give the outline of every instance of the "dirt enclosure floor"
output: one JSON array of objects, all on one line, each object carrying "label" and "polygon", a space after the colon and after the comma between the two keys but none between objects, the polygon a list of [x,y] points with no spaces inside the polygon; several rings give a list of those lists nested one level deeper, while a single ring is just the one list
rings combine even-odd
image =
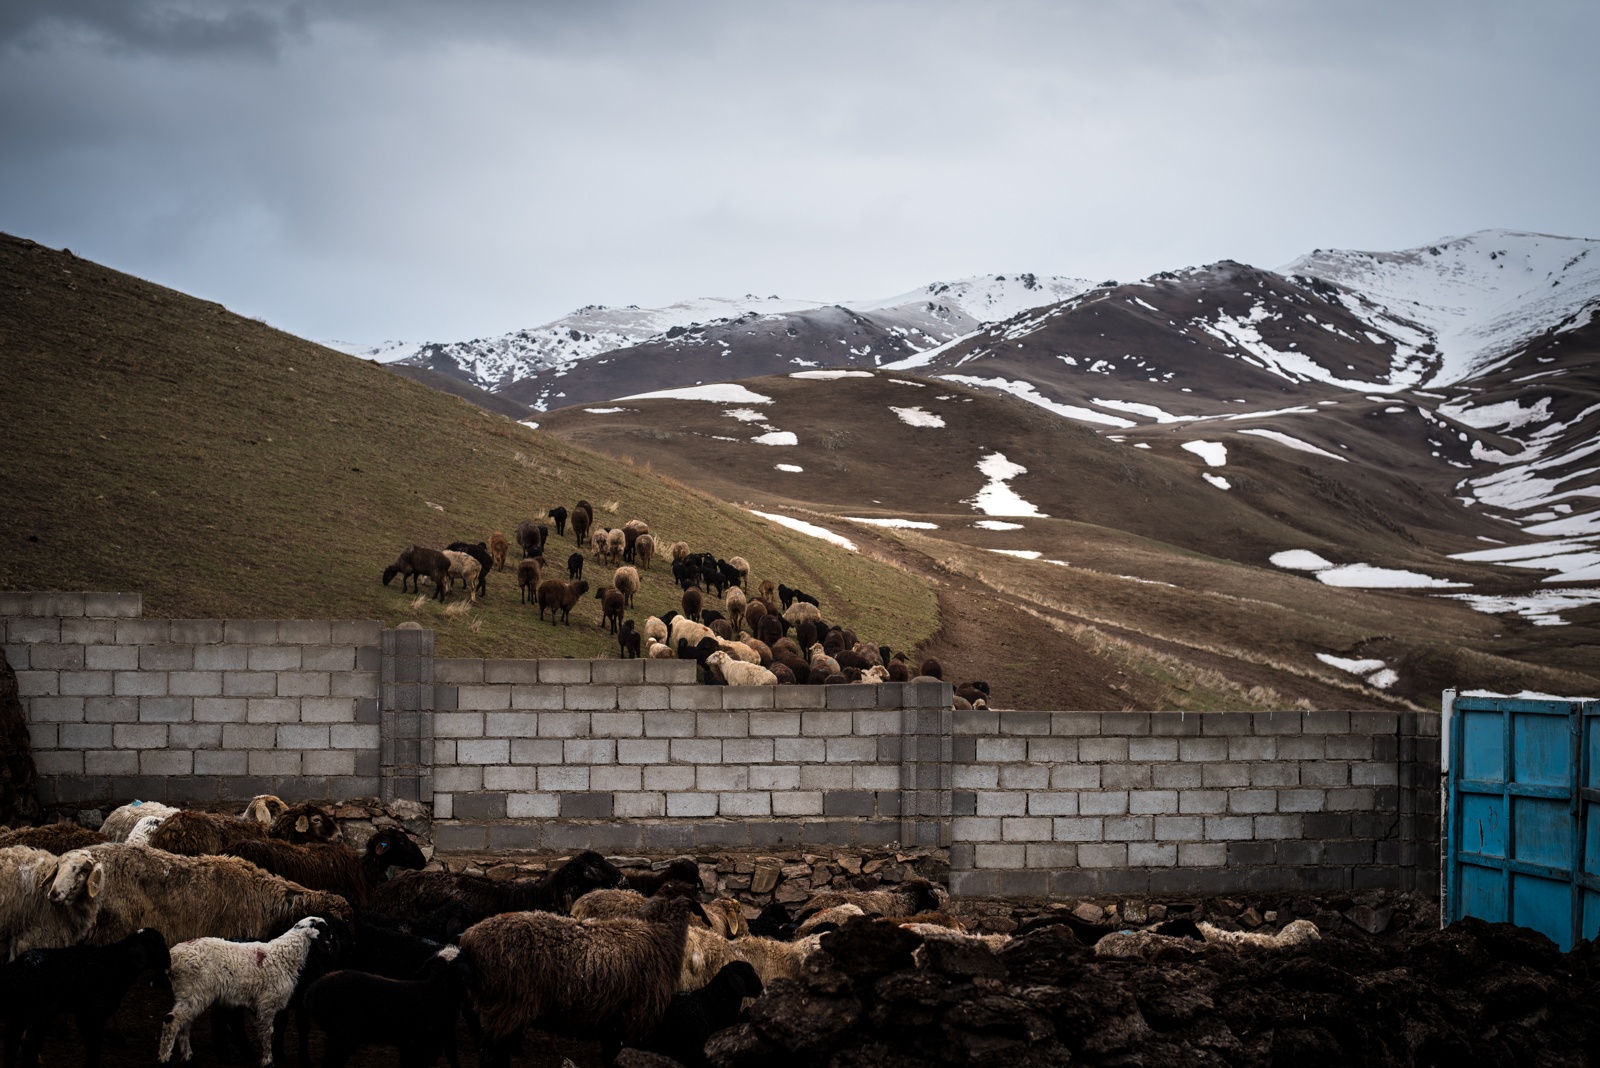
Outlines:
[{"label": "dirt enclosure floor", "polygon": [[[1326,910],[1311,914],[1323,936],[1309,945],[1273,950],[1164,943],[1152,961],[1095,958],[1062,910],[1025,915],[999,953],[979,943],[935,943],[888,924],[858,921],[825,937],[824,951],[809,959],[801,982],[776,981],[737,1026],[714,1036],[707,1049],[710,1064],[727,1068],[895,1068],[918,1065],[1136,1065],[1151,1068],[1236,1065],[1288,1068],[1328,1066],[1576,1066],[1600,1064],[1600,949],[1587,941],[1565,955],[1535,931],[1468,920],[1442,931],[1400,907],[1388,931],[1373,936]],[[135,986],[115,1020],[121,1039],[107,1042],[103,1063],[110,1068],[153,1065],[161,1016],[171,1004],[164,979]],[[580,1068],[602,1065],[598,1046],[529,1032],[514,1065],[559,1068],[567,1058]],[[83,1063],[69,1023],[46,1048],[45,1064],[64,1066]],[[195,1064],[216,1064],[208,1020],[194,1028]],[[367,1049],[350,1062],[359,1068],[396,1065],[395,1050]],[[624,1051],[619,1065],[660,1068],[674,1062]],[[459,1036],[463,1066],[478,1063],[464,1027]],[[283,1065],[297,1064],[292,1024]],[[321,1065],[320,1035],[312,1034],[312,1064]],[[231,1064],[255,1064],[235,1052]]]}]

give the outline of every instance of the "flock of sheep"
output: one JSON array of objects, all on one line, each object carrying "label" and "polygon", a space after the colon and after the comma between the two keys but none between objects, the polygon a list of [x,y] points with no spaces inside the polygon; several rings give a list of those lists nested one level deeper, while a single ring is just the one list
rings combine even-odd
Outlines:
[{"label": "flock of sheep", "polygon": [[[704,682],[737,685],[816,684],[943,681],[945,672],[936,658],[914,662],[903,653],[859,639],[851,630],[824,621],[819,600],[803,591],[765,579],[751,590],[748,563],[741,557],[720,558],[678,541],[660,549],[647,521],[632,519],[617,529],[596,526],[592,504],[581,500],[570,510],[559,506],[547,512],[561,538],[569,523],[576,548],[566,560],[566,579],[546,576],[549,527],[527,519],[518,526],[515,537],[522,554],[515,567],[521,603],[537,605],[539,618],[571,625],[571,613],[591,588],[583,576],[590,552],[596,565],[612,569],[608,581],[594,590],[601,607],[600,625],[617,637],[620,657],[695,659]],[[472,600],[485,593],[488,573],[506,570],[510,541],[498,530],[482,543],[455,542],[442,551],[416,545],[404,550],[382,575],[385,586],[397,575],[420,594],[419,579],[428,578],[441,602],[459,580]],[[680,608],[638,622],[626,617],[642,584],[641,569],[648,571],[658,556],[670,562],[674,583],[681,589]],[[989,683],[979,680],[954,686],[955,707],[989,707]],[[722,602],[721,609],[707,606],[713,596]]]},{"label": "flock of sheep", "polygon": [[955,938],[962,924],[941,912],[945,892],[920,879],[872,891],[821,890],[794,916],[775,903],[758,915],[731,899],[703,900],[700,868],[687,857],[651,870],[623,871],[597,853],[584,852],[542,877],[504,880],[427,868],[423,852],[399,827],[379,829],[359,851],[345,844],[329,811],[261,796],[239,817],[134,802],[110,813],[99,832],[63,823],[0,834],[0,929],[8,962],[0,966],[0,1013],[6,1017],[6,1064],[36,1064],[61,1015],[75,1016],[89,1066],[98,1064],[103,1028],[141,973],[165,970],[173,991],[156,1052],[160,1062],[191,1057],[190,1025],[208,1011],[218,1055],[253,1030],[262,1066],[281,1058],[292,1015],[304,1065],[313,1027],[321,1031],[326,1065],[341,1065],[363,1045],[391,1046],[400,1065],[431,1066],[443,1052],[457,1066],[456,1030],[462,1014],[484,1065],[507,1065],[526,1027],[600,1041],[609,1059],[625,1044],[664,1053],[687,1065],[703,1064],[705,1039],[734,1023],[742,1007],[776,979],[793,978],[826,931],[860,916],[874,916]]}]

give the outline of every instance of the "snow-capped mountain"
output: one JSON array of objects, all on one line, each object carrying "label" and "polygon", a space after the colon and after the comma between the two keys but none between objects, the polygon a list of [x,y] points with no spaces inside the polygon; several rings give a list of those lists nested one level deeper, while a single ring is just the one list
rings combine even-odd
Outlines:
[{"label": "snow-capped mountain", "polygon": [[[750,337],[815,335],[815,322],[841,322],[846,336],[875,338],[880,356],[888,345],[900,356],[949,342],[985,324],[1037,305],[1053,303],[1089,288],[1085,280],[1023,274],[973,277],[931,284],[893,298],[833,303],[747,295],[741,298],[701,298],[658,308],[590,306],[543,325],[492,338],[414,345],[401,362],[456,377],[493,392],[506,392],[537,408],[602,398],[574,395],[565,382],[558,388],[550,384],[585,362],[610,352],[645,345],[669,346],[708,341],[730,350]],[[819,353],[792,352],[784,358],[805,360],[831,352],[825,348]],[[843,341],[846,350],[872,343]],[[377,353],[361,351],[353,354],[376,357]],[[777,348],[797,347],[781,341]]]},{"label": "snow-capped mountain", "polygon": [[1354,299],[1346,301],[1349,311],[1412,350],[1423,351],[1432,346],[1438,362],[1424,385],[1438,386],[1458,382],[1512,355],[1530,339],[1549,330],[1585,323],[1600,298],[1600,241],[1505,230],[1485,230],[1418,248],[1386,253],[1319,249],[1279,269],[1280,274],[1320,279],[1338,285]]}]

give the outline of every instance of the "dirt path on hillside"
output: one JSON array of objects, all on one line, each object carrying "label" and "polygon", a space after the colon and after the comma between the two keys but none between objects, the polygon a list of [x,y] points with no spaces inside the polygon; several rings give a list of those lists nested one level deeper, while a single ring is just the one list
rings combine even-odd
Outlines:
[{"label": "dirt path on hillside", "polygon": [[948,680],[958,683],[981,678],[990,684],[994,707],[1026,709],[1137,710],[1172,707],[1173,687],[1142,674],[1126,672],[1060,627],[1091,626],[1103,634],[1179,660],[1195,668],[1215,672],[1244,689],[1266,687],[1291,700],[1303,698],[1317,708],[1394,709],[1404,705],[1236,658],[1075,616],[1005,593],[947,567],[890,536],[857,527],[850,534],[862,552],[933,582],[937,588],[941,627],[917,652],[940,660]]}]

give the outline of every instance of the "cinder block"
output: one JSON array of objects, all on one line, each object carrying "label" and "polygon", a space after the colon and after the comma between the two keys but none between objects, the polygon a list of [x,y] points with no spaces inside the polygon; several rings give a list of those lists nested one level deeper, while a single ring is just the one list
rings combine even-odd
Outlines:
[{"label": "cinder block", "polygon": [[27,727],[32,747],[36,749],[54,749],[59,747],[59,728],[57,724],[51,723],[29,723]]},{"label": "cinder block", "polygon": [[1060,765],[1051,770],[1051,788],[1057,790],[1098,790],[1101,786],[1101,766],[1093,764]]},{"label": "cinder block", "polygon": [[1079,867],[1088,869],[1125,868],[1128,864],[1128,847],[1124,844],[1100,844],[1084,843],[1077,846],[1077,859]]},{"label": "cinder block", "polygon": [[610,764],[616,762],[616,743],[614,739],[567,739],[563,744],[563,761],[568,764]]},{"label": "cinder block", "polygon": [[194,724],[176,724],[169,726],[169,747],[195,750],[208,750],[221,748],[222,728],[220,724]]},{"label": "cinder block", "polygon": [[1153,834],[1155,839],[1163,841],[1198,841],[1203,839],[1203,818],[1198,816],[1156,816],[1154,820]]},{"label": "cinder block", "polygon": [[1101,733],[1107,735],[1115,735],[1128,737],[1147,736],[1151,733],[1151,712],[1106,712],[1101,714]]},{"label": "cinder block", "polygon": [[749,768],[749,784],[752,789],[772,791],[790,791],[800,789],[799,767],[789,765],[758,765]]},{"label": "cinder block", "polygon": [[669,743],[667,739],[641,739],[627,738],[618,740],[617,747],[617,757],[620,762],[627,764],[654,764],[665,763],[669,758]]},{"label": "cinder block", "polygon": [[819,763],[826,761],[826,738],[805,738],[781,737],[774,739],[774,757],[775,761],[800,764]]},{"label": "cinder block", "polygon": [[587,791],[590,787],[590,770],[587,766],[575,767],[552,765],[546,765],[537,767],[539,790],[549,792],[558,792]]},{"label": "cinder block", "polygon": [[671,707],[670,689],[665,685],[618,685],[618,708],[624,710],[649,710],[666,709]]},{"label": "cinder block", "polygon": [[175,696],[198,697],[207,697],[220,696],[222,689],[222,673],[217,671],[173,671],[168,676],[168,692]]},{"label": "cinder block", "polygon": [[1270,813],[1277,810],[1278,792],[1271,790],[1236,789],[1229,792],[1229,813],[1241,814]]},{"label": "cinder block", "polygon": [[642,789],[642,766],[607,765],[590,768],[590,786],[593,791],[638,791]]},{"label": "cinder block", "polygon": [[[436,658],[434,662],[434,681],[438,683],[469,684],[480,684],[485,682],[485,661],[473,658]],[[535,682],[537,675],[537,669],[535,669]]]},{"label": "cinder block", "polygon": [[360,647],[364,646],[377,647],[381,644],[383,628],[381,622],[374,620],[329,620],[329,642],[336,645],[343,644]]},{"label": "cinder block", "polygon": [[285,748],[308,749],[326,749],[330,745],[328,726],[312,724],[284,724],[277,727],[276,741],[278,746]]},{"label": "cinder block", "polygon": [[1208,788],[1228,788],[1249,786],[1250,770],[1247,765],[1226,763],[1208,763],[1200,766],[1203,785]]},{"label": "cinder block", "polygon": [[697,685],[675,685],[668,688],[671,708],[675,710],[690,711],[721,711],[721,695],[716,687]]},{"label": "cinder block", "polygon": [[130,724],[118,723],[113,725],[113,739],[115,747],[121,749],[157,749],[166,747],[168,743],[168,727],[164,724]]},{"label": "cinder block", "polygon": [[619,792],[614,795],[614,818],[624,819],[662,817],[665,813],[665,799],[663,794],[658,792]]},{"label": "cinder block", "polygon": [[644,732],[646,737],[667,738],[686,738],[694,736],[695,717],[692,712],[675,712],[659,711],[644,716]]},{"label": "cinder block", "polygon": [[1297,735],[1303,732],[1303,715],[1297,711],[1273,711],[1253,714],[1253,732],[1257,735]]},{"label": "cinder block", "polygon": [[671,740],[670,751],[671,759],[675,762],[697,764],[719,764],[722,760],[721,739],[675,738]]},{"label": "cinder block", "polygon": [[726,686],[721,688],[722,707],[726,709],[752,710],[769,709],[774,708],[776,686]]},{"label": "cinder block", "polygon": [[37,696],[25,701],[28,719],[35,722],[48,723],[61,723],[84,722],[86,718],[86,700],[91,701],[103,699],[72,696],[66,697]]},{"label": "cinder block", "polygon": [[1250,785],[1257,787],[1290,787],[1300,785],[1300,766],[1296,763],[1264,763],[1250,765]]},{"label": "cinder block", "polygon": [[140,697],[139,702],[139,721],[144,722],[164,722],[171,723],[192,721],[192,699],[185,697]]},{"label": "cinder block", "polygon": [[1178,791],[1166,790],[1149,790],[1145,791],[1129,791],[1129,812],[1135,814],[1172,814],[1178,811]]},{"label": "cinder block", "polygon": [[1281,865],[1290,866],[1301,866],[1318,865],[1324,863],[1324,848],[1323,843],[1315,841],[1289,840],[1279,840],[1276,844],[1276,862]]},{"label": "cinder block", "polygon": [[733,822],[702,822],[695,826],[695,844],[700,849],[743,849],[749,846],[749,825],[743,821]]},{"label": "cinder block", "polygon": [[1202,715],[1182,712],[1164,712],[1151,714],[1151,735],[1155,737],[1174,737],[1195,736],[1200,735]]},{"label": "cinder block", "polygon": [[823,815],[837,817],[871,817],[875,810],[873,793],[866,791],[844,790],[824,791],[823,800]]},{"label": "cinder block", "polygon": [[764,817],[772,815],[771,797],[770,793],[759,791],[744,791],[740,792],[722,792],[718,794],[718,813],[725,817]]},{"label": "cinder block", "polygon": [[1326,739],[1322,736],[1278,736],[1278,760],[1315,761],[1324,759],[1326,755]]},{"label": "cinder block", "polygon": [[820,816],[823,812],[823,793],[819,791],[787,791],[772,793],[772,812],[774,816]]},{"label": "cinder block", "polygon": [[1086,737],[1079,740],[1079,759],[1084,762],[1123,763],[1128,760],[1128,739],[1124,737]]},{"label": "cinder block", "polygon": [[876,740],[869,738],[842,737],[829,737],[825,739],[827,758],[828,763],[871,763],[876,761],[877,751]]},{"label": "cinder block", "polygon": [[[228,750],[269,749],[276,745],[277,737],[277,726],[272,724],[223,724],[222,746]],[[166,736],[163,732],[159,744],[166,745]]]},{"label": "cinder block", "polygon": [[504,739],[474,739],[472,740],[458,740],[457,745],[457,761],[466,764],[502,764],[509,763],[509,742]]},{"label": "cinder block", "polygon": [[228,670],[223,673],[223,693],[227,696],[250,697],[270,697],[276,695],[276,675],[271,672],[237,671]]},{"label": "cinder block", "polygon": [[1002,839],[1007,842],[1050,842],[1053,833],[1052,822],[1049,818],[1026,817],[1007,817],[1002,819]]},{"label": "cinder block", "polygon": [[1252,818],[1248,816],[1206,816],[1205,821],[1205,838],[1212,841],[1249,840],[1253,839],[1254,827]]},{"label": "cinder block", "polygon": [[[25,647],[29,654],[29,668],[36,670],[81,671],[86,668],[85,647],[77,644],[41,643]],[[19,665],[13,664],[14,669]]]},{"label": "cinder block", "polygon": [[1078,816],[1078,794],[1068,791],[1041,791],[1028,794],[1027,810],[1030,815],[1041,816]]},{"label": "cinder block", "polygon": [[1028,738],[1027,743],[1027,759],[1034,763],[1071,762],[1078,760],[1078,751],[1077,738],[1068,738],[1049,737],[1045,738]]},{"label": "cinder block", "polygon": [[688,765],[657,765],[643,767],[644,790],[689,792],[694,789],[696,778],[696,768]]},{"label": "cinder block", "polygon": [[[484,736],[486,716],[483,712],[473,711],[469,712],[435,712],[432,717],[432,729],[435,736],[441,738],[475,738]],[[496,734],[509,736],[512,732],[496,730]]]},{"label": "cinder block", "polygon": [[1251,734],[1253,726],[1253,714],[1244,712],[1202,712],[1202,734],[1209,737],[1221,737]]},{"label": "cinder block", "polygon": [[686,818],[715,816],[717,812],[717,795],[709,793],[683,792],[668,792],[666,796],[666,809],[668,817],[681,817]]},{"label": "cinder block", "polygon": [[559,794],[522,792],[520,793],[508,793],[506,799],[506,817],[514,819],[555,819],[559,812]]},{"label": "cinder block", "polygon": [[1319,789],[1300,788],[1276,791],[1276,810],[1285,813],[1312,813],[1321,812],[1328,804],[1330,797],[1329,792]]},{"label": "cinder block", "polygon": [[1049,787],[1049,768],[1030,764],[1017,764],[1000,766],[999,784],[1001,788],[1011,790],[1043,790]]},{"label": "cinder block", "polygon": [[1374,739],[1368,736],[1346,735],[1329,735],[1323,740],[1327,758],[1331,760],[1366,761],[1372,759],[1375,750]]},{"label": "cinder block", "polygon": [[[167,675],[163,672],[141,671],[122,671],[112,673],[113,691],[117,696],[166,696],[168,692],[167,685]],[[93,691],[95,695],[103,695],[108,691],[97,689]],[[82,673],[88,677],[99,673]]]},{"label": "cinder block", "polygon": [[1324,710],[1318,710],[1303,713],[1304,733],[1329,735],[1347,734],[1351,732],[1350,713],[1346,711]]},{"label": "cinder block", "polygon": [[317,776],[343,776],[355,774],[354,752],[346,751],[308,751],[302,754],[303,774]]},{"label": "cinder block", "polygon": [[1102,788],[1119,790],[1146,789],[1151,786],[1151,766],[1144,764],[1109,764],[1101,767]]},{"label": "cinder block", "polygon": [[846,709],[824,710],[806,710],[801,713],[801,734],[808,737],[839,737],[851,735],[853,726],[853,714]]},{"label": "cinder block", "polygon": [[[106,646],[116,644],[115,619],[65,618],[60,621],[58,640],[64,643],[81,644],[88,646]],[[10,630],[4,626],[4,621],[0,621],[0,630]]]},{"label": "cinder block", "polygon": [[1101,842],[1104,836],[1103,819],[1096,817],[1058,817],[1053,820],[1053,836],[1056,841],[1071,842]]},{"label": "cinder block", "polygon": [[[1367,735],[1391,735],[1400,729],[1400,714],[1392,711],[1364,711],[1349,713],[1349,728],[1351,733]],[[1436,722],[1438,717],[1431,717]]]},{"label": "cinder block", "polygon": [[1287,814],[1283,815],[1262,815],[1255,818],[1254,836],[1258,840],[1283,839],[1299,839],[1303,833],[1303,816],[1298,814]]},{"label": "cinder block", "polygon": [[1107,841],[1146,841],[1152,839],[1153,827],[1153,816],[1107,816],[1103,822],[1103,838]]},{"label": "cinder block", "polygon": [[511,689],[510,685],[485,685],[462,685],[458,687],[458,708],[462,710],[485,711],[510,709]]},{"label": "cinder block", "polygon": [[1128,845],[1128,859],[1130,867],[1176,867],[1178,848],[1176,844],[1153,842],[1135,842]]},{"label": "cinder block", "polygon": [[1178,844],[1178,865],[1182,867],[1209,867],[1214,868],[1226,865],[1228,857],[1228,846],[1224,843],[1183,842]]},{"label": "cinder block", "polygon": [[254,723],[274,723],[299,722],[301,715],[300,700],[292,698],[263,697],[265,698],[234,698],[246,702],[246,721]]},{"label": "cinder block", "polygon": [[998,713],[999,731],[1002,735],[1013,736],[1043,736],[1051,734],[1051,712],[1008,710]]},{"label": "cinder block", "polygon": [[985,791],[977,792],[977,813],[981,816],[1021,816],[1026,814],[1028,810],[1029,794],[1022,792]]},{"label": "cinder block", "polygon": [[901,769],[893,766],[859,765],[851,768],[852,778],[852,787],[859,790],[886,791],[894,791],[901,788]]},{"label": "cinder block", "polygon": [[1229,761],[1271,761],[1276,759],[1276,737],[1237,736],[1228,738]]},{"label": "cinder block", "polygon": [[539,712],[538,717],[538,733],[540,737],[553,738],[576,738],[585,737],[589,734],[590,722],[590,714],[586,712]]},{"label": "cinder block", "polygon": [[81,752],[74,750],[46,750],[33,753],[35,769],[40,776],[77,776],[85,774],[84,756]]},{"label": "cinder block", "polygon": [[1276,843],[1272,842],[1236,841],[1228,844],[1228,863],[1230,867],[1241,868],[1270,866],[1277,863]]},{"label": "cinder block", "polygon": [[171,641],[170,621],[163,619],[129,619],[116,619],[115,628],[115,639],[117,644],[145,645],[166,643]]},{"label": "cinder block", "polygon": [[1128,809],[1128,791],[1102,790],[1091,792],[1083,792],[1079,794],[1079,811],[1086,816],[1126,815]]},{"label": "cinder block", "polygon": [[978,763],[1008,764],[1025,762],[1027,758],[1029,739],[1023,738],[978,737],[976,741],[976,758]]},{"label": "cinder block", "polygon": [[575,685],[586,685],[592,682],[591,662],[587,660],[563,659],[538,660],[539,670],[538,681],[548,684]]},{"label": "cinder block", "polygon": [[904,706],[908,708],[923,707],[946,709],[950,708],[953,689],[949,682],[914,682],[907,684],[904,690]]},{"label": "cinder block", "polygon": [[1227,739],[1223,737],[1204,737],[1200,738],[1179,738],[1179,760],[1187,762],[1222,762],[1227,760]]},{"label": "cinder block", "polygon": [[482,682],[489,684],[537,684],[541,682],[539,664],[538,660],[488,659],[482,662]]},{"label": "cinder block", "polygon": [[[975,851],[975,863],[978,869],[1023,869],[1026,864],[1026,846],[1019,844],[977,843]],[[995,893],[999,893],[997,883]]]},{"label": "cinder block", "polygon": [[316,672],[299,671],[278,673],[277,690],[279,696],[294,697],[327,697],[330,692],[330,675],[325,672]]},{"label": "cinder block", "polygon": [[[136,670],[138,666],[138,646],[102,645],[91,645],[84,648],[84,661],[78,668],[97,671]],[[43,668],[43,664],[34,664],[30,657],[30,665]],[[12,663],[15,668],[21,667],[13,659]]]},{"label": "cinder block", "polygon": [[438,725],[441,718],[450,716],[481,717],[481,731],[475,732],[487,736],[521,739],[535,738],[538,734],[540,717],[539,712],[513,712],[457,713],[434,713],[435,734],[439,736],[462,736],[440,730]]},{"label": "cinder block", "polygon": [[1393,786],[1398,784],[1398,769],[1392,764],[1365,762],[1351,765],[1351,785],[1356,786]]},{"label": "cinder block", "polygon": [[614,710],[618,708],[617,686],[611,685],[591,684],[567,685],[564,695],[564,708],[571,710]]},{"label": "cinder block", "polygon": [[138,774],[138,759],[139,755],[137,751],[98,750],[87,750],[82,755],[82,773],[91,776],[132,776]]},{"label": "cinder block", "polygon": [[1146,763],[1161,761],[1176,761],[1178,757],[1178,746],[1176,738],[1167,737],[1129,738],[1128,760]]},{"label": "cinder block", "polygon": [[482,790],[484,786],[484,773],[486,769],[481,766],[438,766],[433,770],[433,781],[435,790],[451,793]]},{"label": "cinder block", "polygon": [[250,775],[274,777],[296,777],[302,774],[301,755],[300,751],[268,750],[253,750],[249,752],[248,769]]},{"label": "cinder block", "polygon": [[[254,671],[270,671],[301,670],[301,652],[299,647],[294,645],[253,645],[247,648],[247,669]],[[188,663],[183,664],[179,667],[192,667],[192,660]],[[143,666],[144,657],[142,652],[140,662]]]},{"label": "cinder block", "polygon": [[244,671],[248,664],[248,647],[239,645],[211,645],[196,647],[194,654],[194,670],[231,671]]},{"label": "cinder block", "polygon": [[702,738],[747,737],[749,724],[747,712],[699,712],[696,716],[696,736]]},{"label": "cinder block", "polygon": [[783,685],[775,695],[775,707],[787,710],[806,710],[826,707],[826,693],[824,687],[812,685]]},{"label": "cinder block", "polygon": [[1205,765],[1178,763],[1180,764],[1159,764],[1151,766],[1151,784],[1153,788],[1186,790],[1200,787],[1202,783],[1202,770]]},{"label": "cinder block", "polygon": [[136,618],[142,614],[142,595],[138,593],[122,592],[85,592],[83,596],[83,615],[93,617]]},{"label": "cinder block", "polygon": [[978,736],[995,735],[1000,732],[999,711],[987,709],[958,709],[954,711],[953,721],[955,733],[962,735],[974,735]]},{"label": "cinder block", "polygon": [[750,764],[771,763],[774,758],[774,740],[770,738],[725,738],[722,744],[722,758],[725,762]]}]

